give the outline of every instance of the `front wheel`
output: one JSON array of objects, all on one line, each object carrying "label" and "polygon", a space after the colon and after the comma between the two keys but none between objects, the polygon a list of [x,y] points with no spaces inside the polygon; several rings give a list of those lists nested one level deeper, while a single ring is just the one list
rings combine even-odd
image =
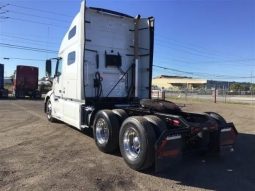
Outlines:
[{"label": "front wheel", "polygon": [[52,112],[52,105],[50,99],[47,101],[47,106],[46,110],[47,118],[50,122],[55,122],[56,121],[54,117],[53,119]]},{"label": "front wheel", "polygon": [[140,170],[144,170],[149,168],[154,164],[155,160],[155,152],[154,145],[156,141],[156,136],[152,125],[147,120],[142,117],[138,116],[134,117],[130,117],[125,120],[122,125],[120,131],[119,138],[120,150],[123,157],[125,161],[132,169],[140,171]]}]

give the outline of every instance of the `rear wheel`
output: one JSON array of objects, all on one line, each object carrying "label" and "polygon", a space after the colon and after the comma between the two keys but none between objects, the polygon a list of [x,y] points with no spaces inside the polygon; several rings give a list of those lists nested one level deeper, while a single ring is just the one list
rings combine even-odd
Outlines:
[{"label": "rear wheel", "polygon": [[120,150],[123,157],[125,161],[132,169],[139,170],[144,170],[149,168],[154,164],[155,160],[155,152],[154,145],[156,141],[156,136],[152,126],[147,120],[142,117],[138,116],[134,117],[130,117],[125,120],[122,125],[120,131],[119,138]]},{"label": "rear wheel", "polygon": [[121,109],[113,109],[112,112],[116,115],[119,120],[119,121],[121,125],[123,121],[127,118],[128,118],[128,115],[125,110]]},{"label": "rear wheel", "polygon": [[154,130],[156,134],[157,138],[162,134],[162,132],[166,130],[167,128],[167,127],[164,121],[158,117],[154,115],[147,115],[143,117],[152,124],[154,128]]},{"label": "rear wheel", "polygon": [[218,113],[212,112],[204,112],[207,114],[218,122],[219,126],[222,127],[223,126],[224,127],[227,123],[225,119],[220,115]]},{"label": "rear wheel", "polygon": [[112,153],[118,149],[118,141],[119,127],[120,127],[118,119],[114,113],[110,110],[101,110],[96,114],[93,127],[93,132],[95,141],[98,148],[103,152],[108,153]]}]

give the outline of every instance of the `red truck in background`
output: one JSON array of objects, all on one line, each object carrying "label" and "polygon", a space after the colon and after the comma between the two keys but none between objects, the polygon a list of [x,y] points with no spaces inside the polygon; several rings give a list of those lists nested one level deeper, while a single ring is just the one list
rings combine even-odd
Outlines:
[{"label": "red truck in background", "polygon": [[41,94],[39,90],[38,89],[38,67],[19,65],[18,65],[14,74],[13,85],[13,96],[17,98],[23,98],[27,96],[28,96],[31,98],[41,98]]}]

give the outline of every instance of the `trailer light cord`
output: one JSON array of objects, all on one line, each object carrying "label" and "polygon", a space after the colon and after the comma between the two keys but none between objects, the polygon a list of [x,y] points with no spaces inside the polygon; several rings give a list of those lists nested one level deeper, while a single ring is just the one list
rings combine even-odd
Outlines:
[{"label": "trailer light cord", "polygon": [[98,99],[101,95],[102,93],[102,83],[100,83],[104,80],[103,79],[98,71],[97,73],[96,71],[95,75],[94,84],[95,91],[95,95]]}]

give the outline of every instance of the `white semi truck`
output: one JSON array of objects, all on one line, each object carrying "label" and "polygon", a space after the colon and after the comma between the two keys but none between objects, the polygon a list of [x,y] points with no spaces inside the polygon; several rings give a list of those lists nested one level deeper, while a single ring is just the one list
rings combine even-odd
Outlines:
[{"label": "white semi truck", "polygon": [[112,153],[119,149],[126,163],[135,170],[143,170],[149,168],[163,159],[168,159],[177,157],[188,151],[200,149],[218,153],[224,147],[233,147],[237,133],[233,123],[228,123],[219,115],[215,113],[196,114],[183,112],[178,106],[171,102],[160,100],[151,100],[151,91],[154,37],[154,17],[143,18],[139,15],[134,17],[118,12],[97,8],[88,7],[82,1],[80,10],[73,20],[62,41],[57,58],[46,60],[46,74],[50,79],[51,75],[52,60],[56,60],[56,66],[53,81],[52,89],[45,97],[45,111],[50,122],[57,120],[64,122],[81,130],[92,127],[96,145],[102,152]]}]

